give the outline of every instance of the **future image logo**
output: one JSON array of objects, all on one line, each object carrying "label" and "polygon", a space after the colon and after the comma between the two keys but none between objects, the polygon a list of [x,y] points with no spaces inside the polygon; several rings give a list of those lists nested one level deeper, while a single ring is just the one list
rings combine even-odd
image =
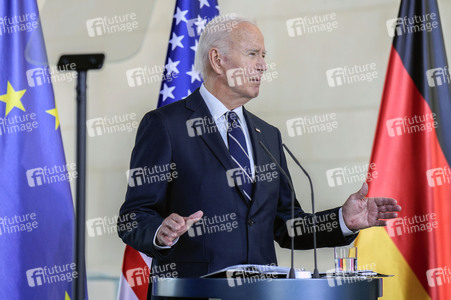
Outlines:
[{"label": "future image logo", "polygon": [[347,166],[336,168],[330,169],[326,171],[327,182],[330,187],[335,187],[344,185],[344,184],[361,182],[365,181],[370,182],[378,177],[378,172],[376,169],[376,163],[371,163],[369,164],[355,165],[351,166]]},{"label": "future image logo", "polygon": [[338,28],[338,23],[336,20],[336,13],[329,13],[323,15],[307,16],[290,19],[286,21],[286,25],[289,37],[293,37],[307,35],[320,32],[330,32]]},{"label": "future image logo", "polygon": [[48,67],[50,66],[39,67],[27,70],[26,75],[28,84],[31,88],[53,83],[61,82],[65,81],[70,82],[77,78],[76,66],[75,62],[58,67],[54,66]]},{"label": "future image logo", "polygon": [[389,137],[396,137],[408,134],[412,134],[424,132],[430,132],[438,127],[438,123],[436,119],[436,113],[428,113],[430,114],[420,115],[406,116],[394,118],[390,119],[386,121],[386,126]]},{"label": "future image logo", "polygon": [[389,37],[402,36],[408,34],[414,34],[420,32],[430,32],[438,27],[437,15],[434,13],[430,13],[430,14],[407,16],[386,20],[386,25]]},{"label": "future image logo", "polygon": [[427,181],[429,186],[432,187],[441,186],[445,184],[451,184],[451,171],[449,167],[448,166],[444,166],[444,167],[435,168],[427,170],[426,173]]},{"label": "future image logo", "polygon": [[64,282],[73,282],[71,281],[79,276],[76,270],[76,263],[71,263],[69,264],[59,265],[55,265],[51,267],[46,266],[30,269],[26,271],[27,282],[29,287],[35,287],[57,283]]},{"label": "future image logo", "polygon": [[136,13],[127,13],[127,14],[99,17],[90,19],[86,21],[86,26],[89,37],[97,37],[105,35],[114,34],[122,32],[130,32],[134,30],[138,29],[138,23]]},{"label": "future image logo", "polygon": [[48,166],[40,167],[26,170],[26,174],[28,185],[33,188],[38,187],[44,185],[57,183],[67,181],[69,182],[74,179],[78,177],[78,173],[76,170],[76,163],[69,163],[65,165],[55,165],[50,167]]},{"label": "future image logo", "polygon": [[132,169],[126,171],[126,175],[128,182],[129,187],[137,187],[141,186],[145,184],[149,184],[165,182],[170,182],[173,180],[178,178],[178,172],[176,169],[176,163],[171,163],[169,164],[159,165],[155,165],[151,167],[145,166]]},{"label": "future image logo", "polygon": [[371,82],[379,77],[376,68],[376,63],[369,63],[367,64],[341,67],[329,69],[326,72],[327,80],[329,87],[335,87],[342,86],[347,84],[351,84],[363,82]]},{"label": "future image logo", "polygon": [[451,282],[451,269],[447,266],[443,267],[445,268],[436,268],[427,270],[426,273],[427,280],[430,287],[435,287],[440,286],[446,284],[450,284]]},{"label": "future image logo", "polygon": [[450,84],[451,82],[451,76],[449,70],[449,69],[446,65],[443,69],[442,67],[430,69],[426,71],[426,75],[429,87],[438,87],[446,84]]},{"label": "future image logo", "polygon": [[238,223],[236,213],[231,213],[229,214],[219,215],[215,215],[211,217],[204,216],[197,222],[191,226],[188,230],[188,235],[191,237],[201,236],[201,235],[218,233],[223,232],[230,232],[233,230],[238,228]]},{"label": "future image logo", "polygon": [[336,119],[336,113],[329,113],[325,114],[301,117],[287,120],[286,124],[289,137],[292,137],[310,134],[326,132],[330,132],[333,130],[338,128],[338,122]]},{"label": "future image logo", "polygon": [[402,218],[398,217],[393,219],[387,220],[387,227],[386,225],[387,232],[390,237],[396,237],[404,235],[425,232],[430,232],[438,228],[438,223],[437,218],[435,213],[431,213],[423,215],[406,216]]}]

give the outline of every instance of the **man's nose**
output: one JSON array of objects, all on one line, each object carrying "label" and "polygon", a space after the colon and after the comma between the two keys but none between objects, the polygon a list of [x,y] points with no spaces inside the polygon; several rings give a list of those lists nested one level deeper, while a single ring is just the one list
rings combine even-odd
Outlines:
[{"label": "man's nose", "polygon": [[267,67],[264,57],[260,57],[258,62],[257,65],[257,70],[263,72],[267,71]]}]

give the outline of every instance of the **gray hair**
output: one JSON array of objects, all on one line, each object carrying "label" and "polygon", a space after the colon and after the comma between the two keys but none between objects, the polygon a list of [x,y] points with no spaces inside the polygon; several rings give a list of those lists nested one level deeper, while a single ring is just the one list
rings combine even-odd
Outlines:
[{"label": "gray hair", "polygon": [[207,68],[209,64],[209,52],[211,48],[216,47],[221,54],[226,54],[229,49],[230,39],[230,32],[240,24],[240,23],[247,22],[255,25],[255,22],[242,16],[232,13],[230,14],[220,15],[211,20],[206,26],[200,37],[195,56],[195,68],[205,78],[207,72]]}]

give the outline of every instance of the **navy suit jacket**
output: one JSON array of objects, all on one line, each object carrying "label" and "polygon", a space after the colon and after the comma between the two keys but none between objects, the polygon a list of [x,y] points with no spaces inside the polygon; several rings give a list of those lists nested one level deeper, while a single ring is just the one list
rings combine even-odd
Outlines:
[{"label": "navy suit jacket", "polygon": [[[130,182],[125,201],[120,210],[120,220],[129,220],[128,216],[133,213],[138,226],[132,230],[118,230],[120,236],[124,242],[135,249],[153,257],[153,267],[174,263],[178,277],[196,277],[235,264],[277,264],[274,240],[282,247],[289,248],[291,244],[286,223],[291,217],[290,188],[277,171],[278,176],[255,182],[251,201],[246,200],[239,185],[231,185],[226,171],[236,168],[220,135],[209,123],[213,124],[212,117],[198,89],[187,98],[152,111],[145,115],[138,130],[130,166]],[[280,131],[244,109],[245,116],[253,148],[254,164],[260,169],[264,166],[271,166],[272,161],[259,145],[259,141],[263,142],[288,174],[286,159],[282,147]],[[164,219],[172,213],[187,216],[201,209],[210,222],[210,231],[194,226],[191,232],[185,233],[170,250],[159,250],[154,247],[153,242],[154,235]],[[356,236],[344,237],[338,224],[338,208],[316,213],[320,222],[317,236],[318,246],[323,247],[349,244]],[[148,173],[154,172],[157,165],[162,172],[172,163],[176,174],[169,180],[159,180],[140,177],[146,166]],[[312,231],[298,232],[295,242],[295,249],[309,249],[313,247]],[[304,212],[296,200],[295,209],[295,218],[303,217],[306,225],[312,216]],[[215,227],[215,215],[217,222],[223,221],[226,216],[235,223],[232,230],[224,230],[227,224]],[[327,223],[335,219],[336,223],[334,228],[325,230]]]}]

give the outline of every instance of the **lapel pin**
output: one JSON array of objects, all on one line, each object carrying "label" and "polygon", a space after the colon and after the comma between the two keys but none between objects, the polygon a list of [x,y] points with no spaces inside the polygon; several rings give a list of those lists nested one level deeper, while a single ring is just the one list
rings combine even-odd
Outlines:
[{"label": "lapel pin", "polygon": [[261,133],[261,130],[259,128],[255,128],[256,132]]}]

